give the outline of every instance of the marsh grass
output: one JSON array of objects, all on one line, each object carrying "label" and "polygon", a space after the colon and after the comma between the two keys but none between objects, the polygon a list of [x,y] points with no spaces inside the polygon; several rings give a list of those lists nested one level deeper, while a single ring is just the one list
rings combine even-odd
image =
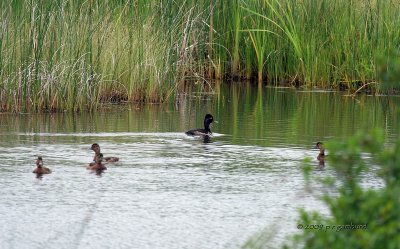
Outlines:
[{"label": "marsh grass", "polygon": [[[1,2],[0,43],[1,48],[0,55],[0,89],[1,109],[15,112],[47,110],[75,110],[92,109],[102,102],[134,101],[161,102],[169,95],[173,95],[177,76],[189,59],[184,57],[190,42],[184,41],[190,34],[181,37],[183,27],[190,27],[192,21],[189,10],[181,6],[170,16],[160,10],[171,7],[154,2],[142,1],[50,1],[46,0],[34,1],[27,0],[21,1]],[[169,31],[163,25],[169,25]]]},{"label": "marsh grass", "polygon": [[[162,102],[183,91],[185,84],[210,84],[211,79],[255,79],[260,83],[301,85],[312,87],[350,89],[354,91],[362,85],[376,80],[376,56],[383,57],[400,47],[400,5],[398,0],[379,1],[375,0],[323,0],[319,1],[307,0],[234,0],[230,1],[214,0],[151,1],[139,0],[77,1],[23,0],[21,1],[0,1],[0,109],[4,111],[75,110],[93,109],[103,102],[137,101],[142,102]],[[371,90],[377,90],[377,84],[370,84]]]},{"label": "marsh grass", "polygon": [[[254,47],[258,54],[261,46],[266,46],[263,50],[265,63],[264,71],[270,81],[282,81],[287,80],[308,86],[331,87],[338,87],[350,89],[355,89],[360,85],[376,79],[375,61],[377,56],[386,55],[393,49],[398,49],[399,31],[396,27],[399,23],[399,1],[349,1],[335,0],[331,1],[291,0],[284,1],[272,0],[261,1],[267,7],[261,8],[256,1],[248,1],[253,3],[242,4],[242,10],[247,13],[249,21],[242,25],[244,29],[243,36],[247,33],[251,37],[254,32],[248,31],[257,28],[256,32],[264,32],[267,36],[268,42],[253,39]],[[252,24],[252,20],[255,15],[265,20],[262,24],[256,25]],[[257,55],[258,60],[262,57]]]}]

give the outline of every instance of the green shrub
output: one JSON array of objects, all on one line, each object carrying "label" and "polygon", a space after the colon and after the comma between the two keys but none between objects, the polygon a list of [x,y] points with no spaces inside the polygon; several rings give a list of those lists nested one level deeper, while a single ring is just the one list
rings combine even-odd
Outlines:
[{"label": "green shrub", "polygon": [[[302,229],[302,234],[295,236],[292,247],[319,248],[399,248],[400,242],[400,140],[393,146],[385,146],[382,132],[374,131],[373,133],[365,135],[360,134],[353,137],[344,142],[335,141],[327,144],[327,148],[330,152],[328,158],[329,166],[334,169],[338,177],[323,180],[322,183],[331,189],[330,194],[323,195],[323,199],[330,210],[331,217],[325,217],[317,212],[307,212],[302,209],[299,224],[304,226],[315,225],[320,225],[322,229]],[[381,178],[383,182],[383,187],[373,189],[362,186],[363,173],[377,167],[377,179]],[[306,179],[312,179],[308,165],[305,169]],[[364,155],[371,155],[370,159]],[[372,161],[366,164],[366,160]],[[285,248],[290,248],[286,244]]]}]

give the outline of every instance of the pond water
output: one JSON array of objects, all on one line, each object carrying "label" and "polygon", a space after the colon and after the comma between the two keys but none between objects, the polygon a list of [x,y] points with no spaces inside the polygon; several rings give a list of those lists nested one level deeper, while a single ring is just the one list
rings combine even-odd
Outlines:
[{"label": "pond water", "polygon": [[[313,147],[317,141],[347,137],[357,132],[379,127],[384,129],[389,144],[398,138],[399,125],[397,111],[400,101],[398,97],[376,97],[363,95],[352,98],[338,92],[308,91],[268,88],[259,89],[248,84],[232,85],[217,86],[213,94],[199,94],[193,91],[179,97],[178,102],[160,105],[107,105],[95,113],[67,114],[0,114],[0,244],[1,248],[230,248],[240,248],[250,239],[262,232],[269,247],[278,247],[287,235],[297,231],[298,207],[329,214],[324,204],[306,190],[300,164],[305,157],[310,157],[315,165],[314,175],[334,175],[328,164],[320,168],[316,159],[318,153]],[[95,142],[100,144],[104,156],[120,156],[120,162],[108,165],[108,170],[99,175],[90,172],[84,168],[94,157],[88,146]],[[215,135],[208,141],[199,138],[187,137],[183,132],[189,129],[202,127],[205,113],[212,113],[218,122],[211,127]],[[53,170],[52,174],[38,178],[32,172],[37,155],[43,156],[44,164]],[[383,183],[373,173],[364,175],[367,186],[378,187]],[[315,185],[314,189],[323,191],[321,186]]]}]

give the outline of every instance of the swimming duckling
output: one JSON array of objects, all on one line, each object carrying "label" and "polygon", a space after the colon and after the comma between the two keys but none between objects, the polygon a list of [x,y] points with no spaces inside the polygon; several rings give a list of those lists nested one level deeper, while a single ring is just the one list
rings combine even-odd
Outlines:
[{"label": "swimming duckling", "polygon": [[323,158],[324,156],[325,158],[325,149],[322,142],[317,142],[315,148],[318,149],[320,150],[318,151],[320,151],[318,156],[317,159],[319,160]]},{"label": "swimming duckling", "polygon": [[87,166],[88,171],[89,170],[93,170],[100,171],[108,169],[106,167],[106,165],[105,167],[103,163],[102,165],[103,155],[102,153],[98,153],[100,154],[96,154],[94,161],[95,161],[92,165],[92,163]]},{"label": "swimming duckling", "polygon": [[[95,161],[96,155],[98,155],[100,152],[100,147],[97,143],[93,143],[95,144],[92,144],[90,149],[94,151],[95,153],[95,155],[93,161]],[[102,159],[106,162],[110,163],[119,161],[119,158],[117,157],[105,157]]]},{"label": "swimming duckling", "polygon": [[40,174],[50,174],[51,172],[52,171],[48,168],[43,166],[43,160],[41,156],[38,156],[37,160],[36,161],[36,166],[37,166],[33,171],[33,173]]},{"label": "swimming duckling", "polygon": [[203,136],[211,136],[212,134],[210,127],[210,125],[213,121],[214,120],[212,115],[210,114],[206,114],[204,120],[204,129],[196,129],[190,130],[184,133],[187,135],[192,136],[202,135]]},{"label": "swimming duckling", "polygon": [[325,153],[325,149],[322,142],[317,142],[315,148],[318,149],[319,149],[319,153],[317,157],[317,161],[318,160],[320,165],[324,165],[325,161],[325,157],[326,157]]}]

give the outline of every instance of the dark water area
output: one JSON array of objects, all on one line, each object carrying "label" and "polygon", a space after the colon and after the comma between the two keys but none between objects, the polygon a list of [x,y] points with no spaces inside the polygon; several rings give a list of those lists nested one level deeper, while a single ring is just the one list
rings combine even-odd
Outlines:
[{"label": "dark water area", "polygon": [[[317,210],[329,215],[327,208],[316,196],[306,191],[301,165],[304,158],[309,156],[315,167],[313,174],[323,176],[335,176],[328,163],[321,169],[316,159],[318,152],[313,148],[316,142],[348,137],[358,132],[366,132],[375,128],[383,128],[389,145],[399,137],[398,97],[360,95],[352,98],[340,92],[308,91],[280,88],[264,88],[260,91],[252,85],[222,85],[209,94],[202,94],[190,91],[180,96],[177,102],[158,105],[105,105],[95,113],[15,114],[0,114],[0,212],[0,248],[239,248],[261,231],[267,235],[269,247],[276,247],[284,241],[285,236],[297,232],[298,208]],[[121,160],[115,164],[107,164],[108,170],[99,176],[84,168],[94,157],[88,146],[99,143],[105,156],[118,156]],[[201,128],[205,113],[212,113],[218,122],[212,125],[214,136],[207,140],[185,136],[184,131],[193,128]],[[45,165],[54,173],[37,178],[32,172],[37,155],[42,155]],[[372,171],[364,175],[365,187],[379,188],[383,184]],[[324,188],[315,182],[314,190],[323,192]]]}]

